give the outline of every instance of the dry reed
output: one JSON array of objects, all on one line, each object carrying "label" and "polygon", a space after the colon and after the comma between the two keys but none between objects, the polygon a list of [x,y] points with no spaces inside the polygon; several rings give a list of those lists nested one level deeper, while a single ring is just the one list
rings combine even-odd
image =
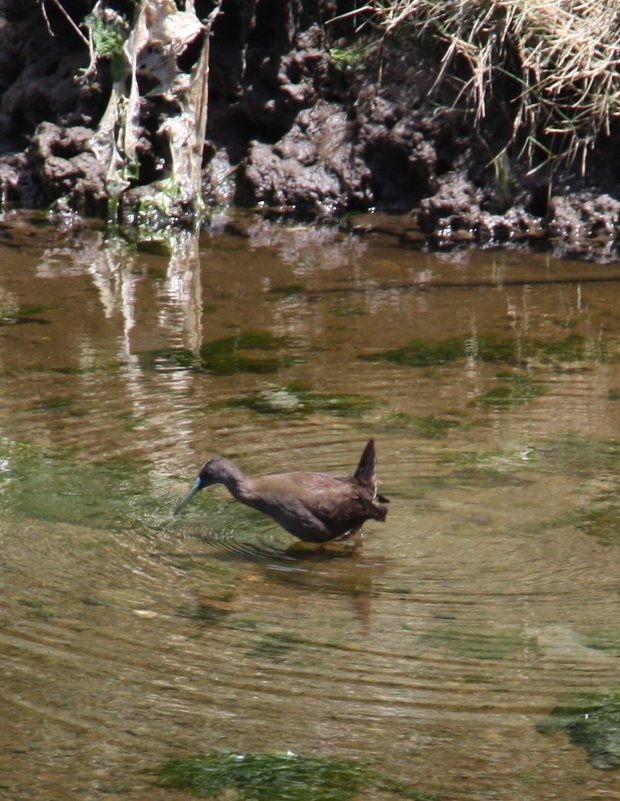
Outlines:
[{"label": "dry reed", "polygon": [[387,33],[430,38],[441,45],[444,52],[437,82],[447,77],[461,80],[459,99],[472,104],[478,124],[485,119],[492,104],[494,86],[498,77],[511,77],[518,89],[511,103],[513,130],[509,145],[519,141],[530,166],[554,159],[577,160],[584,172],[587,156],[600,134],[608,134],[611,121],[620,115],[620,10],[618,0],[396,0],[376,1],[366,6]]}]

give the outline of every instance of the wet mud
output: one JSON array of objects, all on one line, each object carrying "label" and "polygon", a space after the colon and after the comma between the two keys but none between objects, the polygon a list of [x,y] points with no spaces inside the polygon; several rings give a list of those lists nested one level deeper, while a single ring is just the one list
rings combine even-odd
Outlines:
[{"label": "wet mud", "polygon": [[[202,186],[209,206],[216,208],[233,205],[262,209],[265,214],[341,222],[357,232],[381,232],[407,244],[434,248],[528,246],[553,248],[556,254],[603,260],[617,259],[620,213],[613,132],[593,150],[585,177],[571,165],[528,172],[518,159],[498,159],[508,132],[500,96],[497,110],[481,128],[472,124],[472,109],[460,107],[456,87],[434,85],[440,68],[439,55],[408,43],[368,38],[356,33],[353,19],[325,24],[348,10],[344,3],[289,0],[277,14],[270,3],[225,1],[213,27],[210,60],[208,122]],[[54,3],[45,15],[14,0],[0,0],[0,198],[3,204],[105,215],[108,197],[102,162],[93,154],[91,141],[106,106],[111,87],[110,64],[102,58],[89,70],[89,49]],[[147,85],[140,111],[139,176],[123,195],[121,205],[128,216],[160,179],[167,154],[161,127],[175,101],[149,95]],[[92,1],[73,0],[62,5],[77,25],[92,9]],[[177,58],[181,75],[191,67],[196,57],[191,44]],[[205,1],[195,3],[197,16],[204,20],[215,4]],[[131,17],[132,4],[118,0],[108,6]]]}]

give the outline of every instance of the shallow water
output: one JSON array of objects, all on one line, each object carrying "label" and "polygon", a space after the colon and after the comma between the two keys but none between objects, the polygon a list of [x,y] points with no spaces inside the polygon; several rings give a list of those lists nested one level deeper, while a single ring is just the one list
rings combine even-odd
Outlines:
[{"label": "shallow water", "polygon": [[[168,760],[206,752],[281,753],[360,763],[435,799],[620,799],[616,772],[562,730],[544,730],[550,712],[568,699],[620,689],[620,501],[620,269],[518,252],[425,255],[384,240],[255,220],[221,226],[199,241],[178,238],[171,257],[141,252],[91,229],[75,234],[30,226],[19,217],[6,219],[0,231],[0,649],[3,673],[0,689],[0,799],[186,799],[186,791],[157,786],[159,769]],[[222,452],[251,472],[305,468],[340,473],[352,470],[369,435],[377,439],[381,490],[393,500],[386,524],[369,523],[361,549],[291,550],[292,538],[259,514],[231,502],[222,487],[202,492],[178,519],[170,514],[207,455]],[[356,798],[399,798],[386,787],[358,791]]]}]

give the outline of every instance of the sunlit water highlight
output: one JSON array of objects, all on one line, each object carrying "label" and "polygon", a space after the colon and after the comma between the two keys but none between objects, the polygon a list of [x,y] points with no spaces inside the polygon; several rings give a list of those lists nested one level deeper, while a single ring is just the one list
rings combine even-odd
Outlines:
[{"label": "sunlit water highlight", "polygon": [[[262,222],[177,242],[172,257],[141,255],[93,230],[70,236],[8,220],[0,238],[0,554],[3,679],[0,689],[0,796],[9,799],[185,798],[184,791],[156,786],[157,771],[165,761],[206,752],[287,753],[359,763],[443,799],[618,799],[617,771],[600,769],[590,752],[560,729],[546,734],[540,726],[557,705],[585,693],[620,688],[619,470],[620,466],[620,274],[616,265],[597,266],[520,253],[420,254],[385,241]],[[381,488],[392,500],[387,522],[368,524],[361,549],[332,545],[322,551],[301,547],[269,520],[229,499],[222,487],[202,492],[177,519],[171,513],[207,455],[222,452],[251,472],[303,469],[350,473],[369,435],[377,439]]]}]

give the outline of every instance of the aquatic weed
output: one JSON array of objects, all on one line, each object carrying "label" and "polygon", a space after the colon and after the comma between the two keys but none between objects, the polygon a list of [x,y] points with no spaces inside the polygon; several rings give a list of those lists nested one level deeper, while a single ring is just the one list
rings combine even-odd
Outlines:
[{"label": "aquatic weed", "polygon": [[452,625],[433,628],[419,637],[418,642],[447,648],[461,655],[477,659],[503,659],[518,650],[522,649],[526,643],[523,633],[516,629],[500,629],[490,630],[474,629]]},{"label": "aquatic weed", "polygon": [[186,348],[163,348],[140,352],[138,356],[143,367],[163,371],[184,370],[203,371],[218,375],[231,375],[238,372],[263,373],[272,373],[295,362],[290,356],[274,355],[256,355],[255,351],[273,353],[286,347],[289,343],[288,338],[276,336],[266,331],[255,331],[210,341],[202,345],[197,354]]},{"label": "aquatic weed", "polygon": [[607,544],[620,544],[620,501],[617,496],[618,488],[616,485],[613,489],[594,498],[592,502],[584,505],[576,510],[576,525],[579,530],[588,535],[594,537]]},{"label": "aquatic weed", "polygon": [[478,407],[497,409],[512,409],[523,405],[538,397],[542,396],[545,392],[544,386],[539,382],[534,381],[527,377],[519,376],[504,377],[503,382],[474,399],[471,404]]},{"label": "aquatic weed", "polygon": [[276,372],[280,369],[294,363],[294,359],[287,356],[259,356],[255,354],[249,355],[246,351],[259,351],[272,352],[280,350],[290,343],[287,337],[277,336],[265,331],[254,331],[224,338],[217,339],[202,345],[199,352],[201,369],[219,375],[230,375],[237,372],[268,373]]},{"label": "aquatic weed", "polygon": [[402,347],[360,357],[367,361],[386,361],[403,366],[426,367],[435,366],[464,358],[466,354],[466,340],[462,338],[454,338],[436,342],[419,339],[413,340]]},{"label": "aquatic weed", "polygon": [[592,765],[601,769],[612,769],[620,767],[620,690],[593,690],[565,697],[551,712],[549,716],[537,725],[539,733],[548,734],[562,730],[566,732],[571,742],[584,748]]},{"label": "aquatic weed", "polygon": [[248,394],[242,397],[221,402],[211,406],[212,410],[223,408],[244,408],[263,415],[284,416],[303,416],[319,413],[326,413],[338,416],[352,416],[361,414],[374,408],[376,401],[368,396],[353,394],[329,394],[312,391],[307,385],[300,383],[292,383],[280,386],[274,386]]},{"label": "aquatic weed", "polygon": [[383,429],[388,430],[413,429],[418,431],[421,435],[427,438],[441,438],[447,436],[450,430],[462,425],[462,421],[447,413],[441,417],[434,414],[423,416],[416,416],[401,412],[394,412],[383,415],[378,419],[377,426]]},{"label": "aquatic weed", "polygon": [[199,621],[207,626],[216,626],[227,619],[233,610],[221,606],[205,602],[201,602],[196,604],[184,603],[178,608],[177,613],[179,616]]},{"label": "aquatic weed", "polygon": [[222,797],[230,792],[234,798],[244,801],[348,801],[366,788],[388,791],[413,801],[437,801],[437,795],[422,792],[353,761],[305,757],[290,752],[249,754],[213,752],[191,757],[173,760],[160,767],[157,776],[157,785],[186,790],[201,798]]},{"label": "aquatic weed", "polygon": [[70,450],[40,448],[36,445],[0,439],[0,503],[14,515],[28,518],[75,523],[103,529],[140,530],[145,531],[148,527],[147,521],[157,517],[158,501],[149,490],[145,466],[117,459],[97,463],[81,461],[76,453]]},{"label": "aquatic weed", "polygon": [[620,629],[615,629],[595,629],[580,637],[581,642],[587,647],[604,651],[620,658]]},{"label": "aquatic weed", "polygon": [[586,340],[578,335],[572,334],[560,341],[549,343],[522,337],[501,338],[494,335],[462,336],[437,341],[414,339],[402,347],[372,354],[363,355],[359,358],[369,361],[385,361],[402,366],[423,367],[436,366],[467,358],[478,362],[504,364],[517,368],[522,367],[533,361],[546,365],[556,366],[566,363],[591,359],[598,361],[603,360],[604,353],[599,344],[595,344],[589,355]]},{"label": "aquatic weed", "polygon": [[252,656],[262,658],[271,658],[275,659],[283,657],[293,650],[307,644],[305,639],[294,632],[284,632],[268,632],[263,635],[259,641],[248,653]]}]

